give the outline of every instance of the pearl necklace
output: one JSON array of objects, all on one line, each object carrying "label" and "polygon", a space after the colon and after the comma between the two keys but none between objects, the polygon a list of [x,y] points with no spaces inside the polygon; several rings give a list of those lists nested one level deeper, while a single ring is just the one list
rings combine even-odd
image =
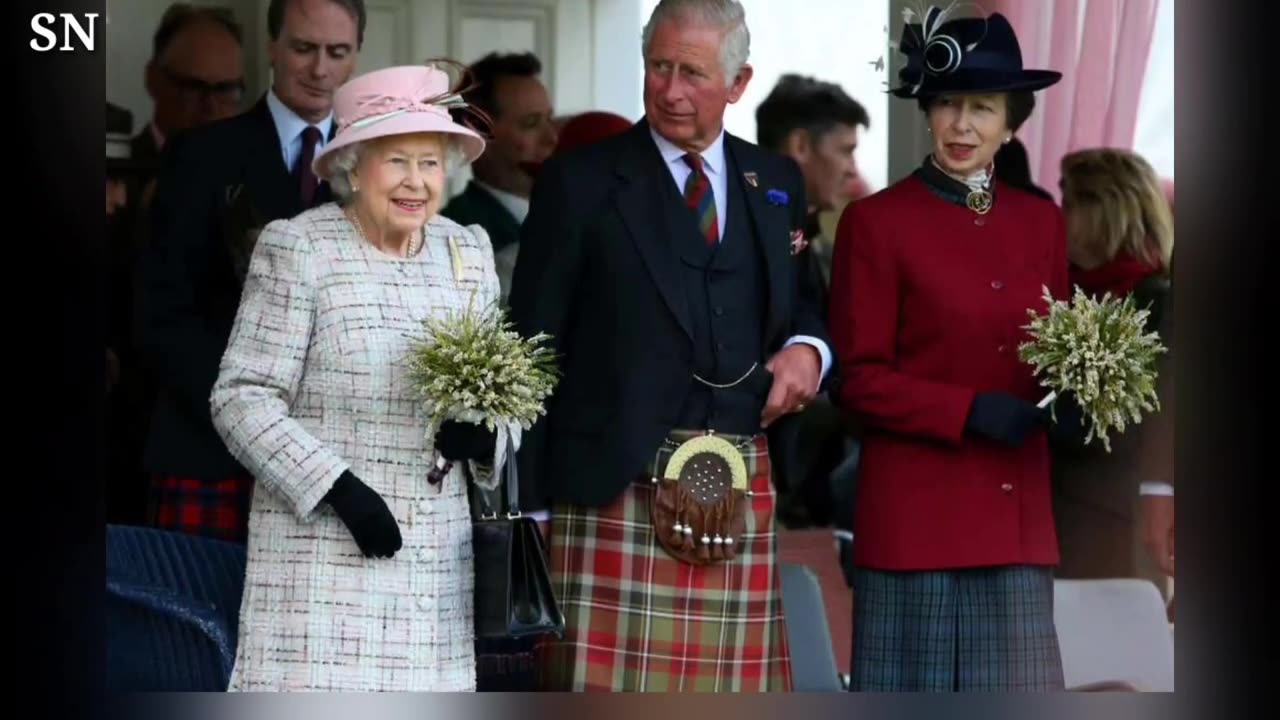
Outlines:
[{"label": "pearl necklace", "polygon": [[[365,232],[357,212],[354,208],[350,208],[343,212],[353,225],[358,235],[366,241],[372,243]],[[420,249],[421,243],[419,231],[414,231],[410,236],[407,245],[407,249],[404,258],[413,257]]]}]

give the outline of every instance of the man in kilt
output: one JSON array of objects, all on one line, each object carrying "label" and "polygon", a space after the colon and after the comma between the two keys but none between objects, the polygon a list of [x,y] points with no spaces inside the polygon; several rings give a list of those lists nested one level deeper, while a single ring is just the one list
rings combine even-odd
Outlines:
[{"label": "man in kilt", "polygon": [[792,685],[777,570],[773,492],[765,428],[792,418],[819,390],[834,360],[804,271],[806,198],[797,165],[723,131],[724,108],[741,97],[752,75],[744,11],[735,0],[662,0],[643,31],[645,118],[622,134],[553,158],[538,173],[509,300],[517,327],[525,334],[549,333],[559,354],[563,379],[521,451],[520,470],[552,507],[549,547],[555,592],[566,617],[565,637],[544,645],[540,662],[544,689],[571,691],[786,691]]},{"label": "man in kilt", "polygon": [[273,84],[250,109],[236,116],[175,135],[165,141],[148,228],[149,239],[139,255],[136,305],[139,352],[155,382],[155,400],[142,462],[151,480],[148,524],[167,530],[240,543],[246,542],[254,479],[227,449],[211,422],[210,398],[240,302],[244,281],[258,235],[270,221],[290,217],[331,200],[331,189],[311,172],[311,160],[334,134],[332,92],[354,72],[367,18],[363,0],[270,0],[266,13]]}]

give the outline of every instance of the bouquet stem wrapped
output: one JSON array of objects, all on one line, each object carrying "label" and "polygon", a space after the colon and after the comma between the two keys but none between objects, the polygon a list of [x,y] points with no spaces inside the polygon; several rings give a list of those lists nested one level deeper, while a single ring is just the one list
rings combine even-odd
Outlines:
[{"label": "bouquet stem wrapped", "polygon": [[501,308],[493,304],[477,311],[469,302],[467,310],[447,313],[442,317],[428,318],[424,323],[425,337],[414,344],[410,361],[411,382],[429,414],[428,437],[432,437],[442,423],[451,420],[477,423],[499,433],[499,447],[504,446],[505,433],[519,429],[528,430],[545,411],[544,402],[554,389],[559,377],[553,349],[545,345],[550,336],[542,334],[526,339],[517,333]]},{"label": "bouquet stem wrapped", "polygon": [[1045,408],[1064,393],[1071,392],[1082,411],[1088,427],[1087,444],[1098,438],[1110,453],[1109,432],[1124,432],[1128,425],[1141,423],[1143,413],[1157,412],[1160,406],[1155,387],[1157,357],[1166,351],[1157,333],[1145,331],[1149,311],[1137,309],[1131,296],[1118,300],[1108,294],[1096,300],[1077,288],[1071,302],[1054,300],[1046,287],[1044,296],[1049,310],[1044,316],[1029,310],[1031,321],[1025,328],[1033,339],[1019,345],[1019,357],[1034,367],[1035,374],[1051,392],[1038,404]]}]

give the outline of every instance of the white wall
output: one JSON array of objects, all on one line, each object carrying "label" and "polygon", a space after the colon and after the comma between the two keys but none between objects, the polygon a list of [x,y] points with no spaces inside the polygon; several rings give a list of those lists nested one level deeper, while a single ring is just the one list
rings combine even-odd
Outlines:
[{"label": "white wall", "polygon": [[[649,9],[643,0],[593,0],[592,9],[594,76],[593,109],[613,112],[636,121],[643,115],[643,103],[640,89],[643,83],[643,64],[641,58],[641,31]],[[564,108],[570,110],[588,108]]]},{"label": "white wall", "polygon": [[[889,3],[885,0],[742,0],[751,37],[750,61],[755,73],[743,97],[727,110],[725,122],[728,131],[754,142],[756,137],[755,110],[784,73],[799,73],[836,83],[866,108],[871,119],[871,128],[862,134],[856,155],[860,171],[875,189],[884,187],[888,177],[889,139],[889,105],[884,83],[888,78],[888,36],[885,29],[889,18]],[[658,1],[644,0],[641,27]],[[884,55],[886,66],[877,70],[872,64]]]}]

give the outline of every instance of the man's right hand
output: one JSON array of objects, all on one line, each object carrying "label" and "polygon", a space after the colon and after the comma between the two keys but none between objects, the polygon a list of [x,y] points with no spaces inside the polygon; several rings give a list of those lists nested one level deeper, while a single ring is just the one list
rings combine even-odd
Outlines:
[{"label": "man's right hand", "polygon": [[1152,560],[1159,569],[1170,577],[1174,577],[1174,497],[1166,495],[1144,495],[1141,499],[1141,511],[1144,543]]},{"label": "man's right hand", "polygon": [[347,527],[361,551],[367,557],[389,558],[402,548],[402,538],[398,524],[382,497],[374,490],[347,471],[335,483],[324,499],[334,510]]}]

